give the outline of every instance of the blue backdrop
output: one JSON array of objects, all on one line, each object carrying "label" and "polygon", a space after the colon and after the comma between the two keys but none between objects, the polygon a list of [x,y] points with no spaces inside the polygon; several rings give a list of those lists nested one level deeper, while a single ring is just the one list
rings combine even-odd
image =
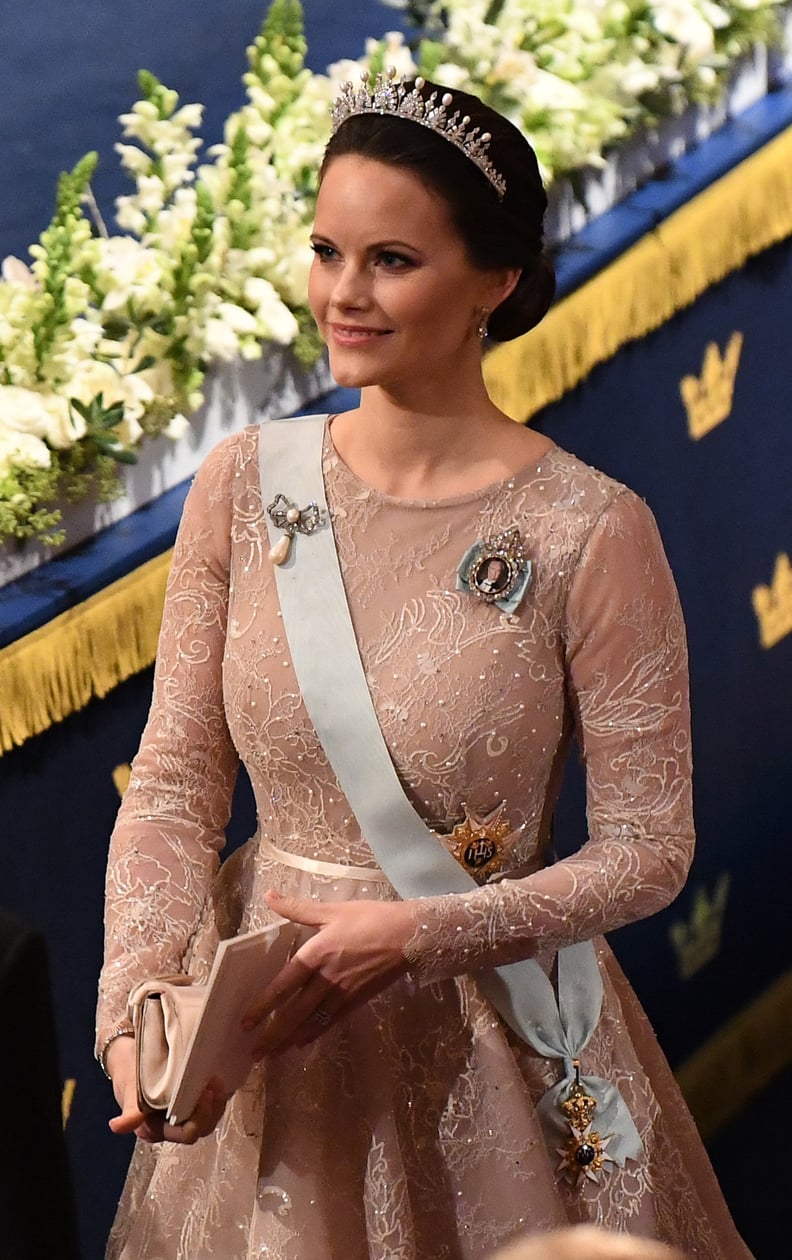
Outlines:
[{"label": "blue backdrop", "polygon": [[[668,912],[614,935],[614,946],[648,1007],[668,1056],[676,1064],[792,964],[792,941],[776,887],[792,875],[789,851],[789,779],[792,751],[789,699],[792,682],[792,634],[765,650],[751,599],[754,587],[771,583],[778,554],[792,551],[792,499],[788,488],[792,457],[792,378],[789,333],[792,322],[792,245],[788,241],[753,260],[646,339],[626,347],[567,396],[533,421],[563,446],[638,490],[655,512],[680,592],[690,645],[698,850],[690,880],[679,901]],[[679,383],[686,375],[700,375],[707,346],[714,342],[722,353],[736,331],[744,335],[730,416],[697,441],[691,437]],[[706,932],[717,936],[717,917],[699,926],[698,968],[684,980],[670,933],[673,924],[688,924],[699,888],[712,900],[725,874],[729,877],[718,956],[703,965]],[[558,826],[559,839],[579,833],[579,786],[573,781]]]},{"label": "blue backdrop", "polygon": [[[112,147],[121,137],[117,119],[138,97],[136,73],[144,67],[178,92],[183,102],[197,101],[206,104],[202,133],[207,146],[222,139],[223,120],[245,100],[240,78],[247,67],[244,50],[258,32],[270,0],[224,0],[213,4],[184,0],[42,0],[26,4],[0,3],[0,141],[4,170],[0,200],[0,259],[10,253],[22,257],[50,219],[58,175],[92,149],[101,156],[93,187],[105,218],[112,219],[114,197],[129,190]],[[303,0],[310,67],[319,72],[341,57],[358,57],[366,39],[400,27],[402,14],[373,0]]]}]

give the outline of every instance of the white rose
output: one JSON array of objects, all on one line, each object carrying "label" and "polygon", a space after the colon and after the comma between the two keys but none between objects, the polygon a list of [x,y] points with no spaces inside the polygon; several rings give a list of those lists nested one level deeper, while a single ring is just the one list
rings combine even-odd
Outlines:
[{"label": "white rose", "polygon": [[141,374],[130,373],[123,375],[110,365],[90,360],[79,365],[76,373],[69,383],[70,395],[87,406],[101,394],[103,408],[122,403],[124,410],[123,418],[115,430],[118,440],[126,445],[134,445],[142,438],[143,431],[138,421],[153,398],[153,390]]},{"label": "white rose", "polygon": [[167,399],[173,396],[174,388],[172,365],[167,359],[160,359],[150,367],[141,372],[135,374],[136,379],[144,381],[149,390],[152,399],[155,397]]},{"label": "white rose", "polygon": [[28,434],[45,441],[52,447],[64,449],[74,444],[84,433],[84,425],[79,417],[72,418],[68,399],[56,394],[46,394],[16,386],[0,386],[0,431],[4,430],[19,434]]},{"label": "white rose", "polygon": [[101,394],[104,406],[123,401],[123,392],[118,371],[109,364],[93,360],[86,360],[76,366],[75,372],[69,382],[69,394],[87,406]]},{"label": "white rose", "polygon": [[688,0],[656,0],[653,8],[655,25],[658,31],[684,47],[689,56],[698,61],[711,56],[714,50],[714,37],[712,27]]},{"label": "white rose", "polygon": [[5,433],[0,430],[0,473],[11,465],[46,468],[51,465],[51,455],[48,446],[39,438],[31,434],[11,432]]}]

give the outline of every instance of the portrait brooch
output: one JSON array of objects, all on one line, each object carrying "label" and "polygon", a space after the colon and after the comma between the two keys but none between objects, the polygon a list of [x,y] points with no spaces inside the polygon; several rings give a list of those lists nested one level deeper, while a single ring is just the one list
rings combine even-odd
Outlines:
[{"label": "portrait brooch", "polygon": [[496,605],[502,612],[513,613],[519,605],[532,579],[532,561],[527,557],[519,530],[513,526],[486,539],[479,539],[465,553],[457,570],[456,588],[472,595],[481,601]]}]

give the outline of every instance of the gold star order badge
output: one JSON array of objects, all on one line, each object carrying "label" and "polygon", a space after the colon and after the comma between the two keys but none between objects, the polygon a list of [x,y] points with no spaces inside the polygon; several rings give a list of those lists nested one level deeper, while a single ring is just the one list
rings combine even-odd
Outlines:
[{"label": "gold star order badge", "polygon": [[599,1174],[603,1169],[606,1161],[612,1163],[613,1159],[607,1152],[606,1147],[611,1140],[610,1136],[603,1138],[600,1134],[589,1127],[581,1131],[570,1125],[571,1134],[564,1147],[557,1148],[557,1153],[562,1156],[557,1168],[571,1181],[580,1187],[587,1179],[599,1184]]},{"label": "gold star order badge", "polygon": [[457,823],[449,835],[440,837],[460,864],[480,883],[485,883],[502,870],[506,860],[510,855],[521,833],[521,829],[512,830],[508,821],[504,816],[506,805],[504,800],[489,814],[481,816],[465,806],[463,820]]},{"label": "gold star order badge", "polygon": [[599,1174],[604,1168],[605,1162],[614,1163],[613,1157],[606,1151],[613,1135],[603,1136],[591,1127],[597,1102],[585,1089],[580,1080],[580,1066],[578,1060],[573,1060],[575,1079],[565,1099],[558,1105],[569,1126],[570,1134],[564,1146],[557,1148],[557,1153],[562,1157],[556,1169],[580,1187],[587,1179],[599,1184]]}]

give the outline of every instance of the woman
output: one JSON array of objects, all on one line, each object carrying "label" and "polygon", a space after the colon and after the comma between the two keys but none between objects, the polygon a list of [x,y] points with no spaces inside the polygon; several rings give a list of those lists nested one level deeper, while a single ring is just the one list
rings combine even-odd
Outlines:
[{"label": "woman", "polygon": [[[329,419],[321,441],[328,510],[360,656],[381,730],[409,802],[481,885],[473,893],[400,898],[372,854],[306,712],[287,643],[274,572],[284,548],[267,549],[268,507],[258,475],[259,430],[254,426],[220,444],[199,473],[184,510],[165,611],[152,710],[112,842],[108,875],[107,954],[100,995],[98,1045],[123,1113],[110,1126],[140,1136],[108,1254],[144,1258],[479,1260],[515,1235],[589,1221],[679,1245],[690,1257],[744,1257],[698,1138],[647,1023],[600,934],[666,906],[684,882],[693,847],[684,631],[676,594],[650,512],[635,495],[497,411],[480,374],[482,337],[514,338],[540,321],[555,286],[541,247],[545,195],[532,149],[511,125],[470,95],[381,79],[375,89],[346,87],[336,105],[317,206],[309,298],[339,384],[361,388],[360,407]],[[140,978],[182,970],[205,979],[218,938],[263,926],[278,914],[316,930],[268,988],[251,998],[250,1023],[259,1029],[257,1061],[246,1085],[227,1105],[211,1081],[193,1117],[178,1127],[137,1111],[126,996]],[[596,954],[581,945],[604,988],[601,1017],[582,1049],[579,1093],[566,1063],[517,1037],[482,993],[494,966],[534,958],[545,976],[573,945],[595,938]],[[573,857],[551,865],[549,827],[564,758],[575,729],[586,761],[590,838]],[[217,871],[239,758],[249,770],[260,813],[258,834]],[[317,617],[315,654],[327,660],[326,688],[340,715],[348,701]],[[592,1089],[613,1123],[601,1132],[564,1100],[586,1107]],[[559,1002],[568,1014],[590,998],[590,984],[573,997],[559,966]],[[314,539],[296,536],[293,560],[297,578]],[[492,559],[504,562],[509,580],[489,590]]]}]

